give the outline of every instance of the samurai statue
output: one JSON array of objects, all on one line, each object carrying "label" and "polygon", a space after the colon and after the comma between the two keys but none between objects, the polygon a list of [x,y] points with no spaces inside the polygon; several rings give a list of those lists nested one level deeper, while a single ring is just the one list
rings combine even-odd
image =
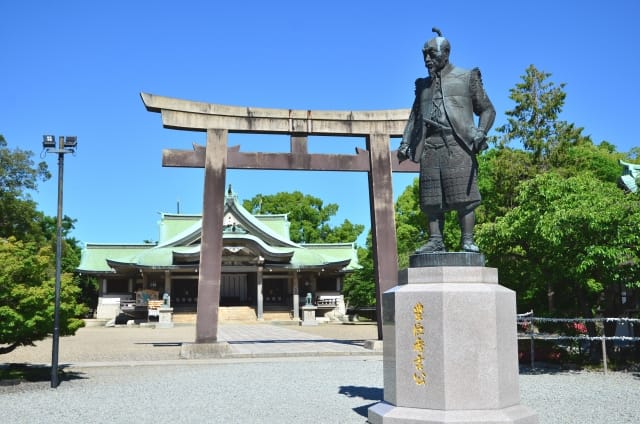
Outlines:
[{"label": "samurai statue", "polygon": [[[427,78],[418,78],[415,83],[415,98],[397,155],[400,161],[408,159],[420,164],[419,185],[421,210],[427,215],[429,236],[427,243],[418,249],[416,253],[446,252],[443,237],[445,213],[454,209],[457,213],[462,235],[462,251],[479,253],[479,247],[474,243],[475,209],[482,201],[477,184],[477,154],[487,148],[487,133],[495,121],[495,109],[484,90],[479,69],[466,70],[449,63],[450,43],[436,27],[432,30],[438,35],[425,43],[422,52],[428,74]],[[478,116],[478,125],[474,122]]]}]

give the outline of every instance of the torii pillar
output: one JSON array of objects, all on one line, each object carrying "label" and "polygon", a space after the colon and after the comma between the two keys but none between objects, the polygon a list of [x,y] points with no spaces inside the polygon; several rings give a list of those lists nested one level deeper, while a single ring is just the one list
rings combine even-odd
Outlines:
[{"label": "torii pillar", "polygon": [[[382,294],[396,285],[398,276],[397,249],[392,184],[392,172],[418,172],[418,165],[405,160],[401,165],[396,158],[396,152],[390,149],[390,138],[401,136],[409,114],[409,109],[366,111],[318,111],[238,107],[190,101],[141,93],[142,99],[148,111],[161,113],[163,126],[168,128],[207,132],[206,147],[196,146],[191,150],[163,150],[163,167],[205,167],[202,234],[197,307],[196,344],[211,346],[190,357],[224,355],[225,351],[216,347],[222,259],[222,231],[226,169],[312,170],[317,171],[359,171],[368,173],[372,237],[373,241],[378,325],[378,339],[382,341]],[[291,137],[290,153],[243,153],[237,147],[227,148],[228,133],[287,134]],[[309,135],[365,137],[367,150],[356,149],[356,155],[320,154],[308,154],[307,139]]]}]

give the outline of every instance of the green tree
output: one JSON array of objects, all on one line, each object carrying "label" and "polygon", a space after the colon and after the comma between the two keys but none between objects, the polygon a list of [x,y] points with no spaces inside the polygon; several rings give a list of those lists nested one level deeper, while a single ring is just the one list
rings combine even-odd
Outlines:
[{"label": "green tree", "polygon": [[583,138],[578,142],[570,145],[566,145],[552,152],[550,160],[553,169],[560,174],[566,177],[578,175],[586,171],[591,173],[594,177],[604,182],[616,183],[621,174],[621,167],[619,164],[619,159],[627,159],[626,155],[616,152],[614,146],[606,142],[603,142],[596,146],[587,138]]},{"label": "green tree", "polygon": [[486,223],[477,230],[478,239],[490,264],[500,269],[501,283],[517,291],[521,308],[562,315],[591,317],[598,311],[608,316],[618,316],[622,311],[620,291],[638,287],[640,283],[640,198],[636,195],[625,195],[615,184],[603,182],[588,172],[567,178],[557,172],[548,172],[520,185],[516,206],[493,223]]},{"label": "green tree", "polygon": [[562,90],[566,84],[562,83],[557,86],[552,82],[547,80],[552,74],[538,70],[534,65],[530,65],[526,70],[521,82],[510,90],[510,98],[516,103],[514,109],[504,112],[507,116],[507,123],[495,129],[502,136],[492,139],[500,147],[505,147],[513,141],[520,141],[525,150],[532,152],[534,164],[541,164],[557,144],[571,135],[575,136],[573,127],[557,120],[565,101],[566,93]]},{"label": "green tree", "polygon": [[[604,141],[596,146],[589,136],[583,135],[583,128],[559,119],[566,97],[563,83],[556,85],[550,80],[551,74],[539,70],[531,64],[526,70],[519,83],[510,92],[510,99],[515,102],[514,108],[505,112],[507,119],[507,123],[495,129],[499,135],[491,138],[498,149],[486,155],[492,162],[493,182],[511,179],[517,183],[530,179],[533,175],[551,170],[569,176],[576,175],[589,168],[598,179],[614,182],[620,174],[618,159],[629,158],[630,156],[617,153],[613,145]],[[517,151],[504,149],[515,141],[521,143],[525,151]],[[515,165],[516,173],[508,169],[509,165]],[[501,193],[499,186],[494,184],[493,188],[498,188]],[[511,185],[511,193],[516,192]]]},{"label": "green tree", "polygon": [[514,207],[516,202],[515,198],[518,186],[524,181],[531,179],[536,175],[536,169],[533,165],[532,155],[524,151],[506,147],[498,149],[491,149],[478,158],[479,167],[478,186],[482,196],[482,203],[476,211],[477,224],[488,221],[490,222],[503,215]]},{"label": "green tree", "polygon": [[[0,134],[0,238],[7,238],[12,236],[21,241],[35,241],[39,243],[47,243],[55,249],[57,230],[57,218],[47,216],[37,209],[37,205],[29,193],[37,191],[39,181],[47,181],[51,175],[45,162],[34,163],[32,159],[33,152],[19,149],[9,149],[6,140]],[[62,234],[64,242],[63,251],[63,271],[71,272],[79,265],[80,250],[78,241],[68,236],[74,227],[76,221],[65,215],[62,221]]]},{"label": "green tree", "polygon": [[[34,241],[25,242],[19,241],[12,237],[0,239],[0,323],[0,354],[9,353],[19,346],[32,345],[36,341],[43,339],[53,332],[54,298],[54,280],[53,254],[48,246],[40,246]],[[72,274],[65,273],[61,278],[60,317],[60,335],[70,335],[85,324],[78,317],[86,313],[86,307],[76,301],[80,290],[72,281]]]},{"label": "green tree", "polygon": [[635,147],[631,149],[627,155],[628,159],[633,162],[633,161],[637,161],[640,160],[640,147]]},{"label": "green tree", "polygon": [[420,209],[419,202],[419,187],[418,178],[415,178],[410,186],[407,186],[403,192],[399,195],[395,205],[395,216],[398,262],[399,269],[409,266],[409,257],[415,250],[421,246],[428,237],[426,218]]},{"label": "green tree", "polygon": [[305,195],[298,191],[293,192],[282,192],[272,195],[266,195],[258,194],[251,199],[243,201],[243,207],[253,214],[287,214],[290,222],[290,237],[292,241],[302,243],[321,243],[354,242],[364,230],[364,225],[351,223],[348,219],[338,226],[332,227],[329,223],[330,219],[338,212],[338,204],[326,204],[320,199],[310,195]]},{"label": "green tree", "polygon": [[[65,215],[62,220],[61,224],[62,242],[62,261],[61,266],[62,272],[67,272],[72,273],[76,269],[80,262],[81,251],[80,244],[78,240],[69,235],[74,228],[75,220]],[[44,239],[47,241],[55,252],[57,236],[57,217],[43,216],[40,225]]]},{"label": "green tree", "polygon": [[47,180],[50,176],[46,163],[41,162],[35,165],[31,158],[32,152],[19,149],[8,149],[6,140],[0,134],[0,237],[14,236],[22,240],[43,240],[43,235],[41,225],[44,215],[36,209],[36,204],[32,199],[29,193],[36,190],[38,182]]},{"label": "green tree", "polygon": [[369,232],[366,242],[366,248],[358,248],[358,260],[361,268],[356,270],[345,277],[343,285],[343,294],[348,305],[355,308],[372,306],[376,305],[375,289],[374,264],[372,254],[372,241],[371,232]]}]

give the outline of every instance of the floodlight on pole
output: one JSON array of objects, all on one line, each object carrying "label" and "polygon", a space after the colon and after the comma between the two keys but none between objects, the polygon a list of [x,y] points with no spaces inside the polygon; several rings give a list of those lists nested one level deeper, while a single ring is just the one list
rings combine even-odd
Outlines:
[{"label": "floodlight on pole", "polygon": [[55,136],[51,135],[44,135],[43,138],[43,148],[46,149],[51,149],[56,147],[56,145]]},{"label": "floodlight on pole", "polygon": [[62,241],[62,216],[63,194],[63,183],[64,155],[68,153],[75,153],[77,146],[77,136],[59,137],[59,144],[56,149],[55,135],[43,135],[43,153],[53,153],[58,154],[58,191],[57,214],[56,251],[56,260],[54,306],[54,321],[52,351],[51,380],[51,388],[57,388],[59,384],[58,367],[58,363],[60,324],[60,303],[61,281]]},{"label": "floodlight on pole", "polygon": [[71,149],[75,150],[77,146],[77,137],[75,136],[67,136],[64,140],[64,148],[67,149]]}]

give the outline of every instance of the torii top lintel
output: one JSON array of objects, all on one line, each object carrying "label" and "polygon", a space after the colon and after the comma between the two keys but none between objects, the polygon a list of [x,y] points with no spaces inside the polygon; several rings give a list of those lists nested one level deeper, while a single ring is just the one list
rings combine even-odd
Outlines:
[{"label": "torii top lintel", "polygon": [[319,135],[365,136],[371,134],[386,134],[390,137],[397,137],[401,136],[410,113],[409,109],[398,109],[367,111],[321,111],[241,107],[191,101],[155,95],[147,93],[140,93],[147,111],[161,112],[163,127],[200,131],[216,128],[239,133],[255,133]]}]

